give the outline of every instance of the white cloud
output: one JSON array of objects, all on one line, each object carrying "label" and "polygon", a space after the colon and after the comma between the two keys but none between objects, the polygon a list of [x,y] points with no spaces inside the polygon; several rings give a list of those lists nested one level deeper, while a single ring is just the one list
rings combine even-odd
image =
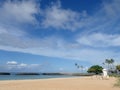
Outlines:
[{"label": "white cloud", "polygon": [[19,67],[26,67],[27,65],[28,64],[21,63],[20,65],[19,63]]},{"label": "white cloud", "polygon": [[120,35],[116,34],[118,35],[114,35],[110,34],[112,35],[108,34],[96,33],[92,33],[94,34],[86,35],[84,37],[84,35],[78,38],[77,41],[78,42],[83,45],[87,45],[93,47],[105,47],[116,46],[114,47],[119,46],[120,46],[120,41],[119,43],[120,39]]},{"label": "white cloud", "polygon": [[101,6],[101,8],[99,8],[96,12],[95,11],[93,15],[90,15],[84,10],[80,12],[74,11],[70,9],[66,9],[62,8],[60,1],[56,3],[54,3],[50,6],[49,6],[44,10],[42,10],[42,15],[41,13],[42,18],[43,18],[41,23],[43,24],[41,26],[44,28],[54,28],[56,31],[56,29],[63,30],[79,30],[83,33],[88,33],[96,31],[98,32],[102,32],[106,31],[113,32],[113,28],[116,33],[119,29],[120,27],[119,23],[118,25],[114,25],[117,23],[115,22],[119,22],[118,20],[120,17],[119,18],[120,13],[120,9],[118,8],[120,8],[119,3],[120,5],[120,1],[116,0],[112,0],[111,2],[105,2],[104,0]]},{"label": "white cloud", "polygon": [[2,22],[6,22],[10,21],[8,22],[13,21],[11,23],[15,22],[22,23],[27,23],[25,22],[29,23],[33,23],[37,21],[36,20],[34,16],[34,14],[37,14],[38,12],[38,8],[36,3],[30,0],[29,1],[25,0],[19,1],[13,1],[9,0],[11,1],[6,1],[0,8],[0,12],[3,12],[1,13],[0,14],[0,19]]},{"label": "white cloud", "polygon": [[[5,46],[17,48],[17,47],[22,48],[24,48],[29,47],[30,43],[30,39],[28,40],[24,38],[27,38],[27,32],[25,32],[25,30],[19,25],[26,23],[30,23],[35,24],[33,23],[37,22],[35,16],[33,15],[38,14],[39,10],[38,9],[38,4],[35,2],[31,0],[30,1],[24,0],[20,1],[12,0],[14,1],[8,0],[10,1],[3,1],[5,2],[1,4],[0,8],[0,12],[3,12],[1,13],[0,14],[0,46]],[[32,46],[36,46],[37,45],[33,45],[35,44],[33,43],[37,41],[31,41],[33,42]]]},{"label": "white cloud", "polygon": [[16,65],[19,64],[15,61],[9,61],[8,60],[7,65]]},{"label": "white cloud", "polygon": [[46,28],[52,27],[53,28],[60,29],[75,30],[79,28],[80,27],[79,20],[81,20],[81,18],[83,18],[87,16],[87,15],[86,11],[84,11],[81,13],[73,11],[69,9],[63,9],[60,2],[59,2],[52,4],[52,6],[47,7],[46,10],[43,11],[43,16],[44,18],[42,22],[42,26]]},{"label": "white cloud", "polygon": [[20,71],[24,72],[25,71],[38,71],[42,69],[40,68],[44,68],[44,65],[40,64],[30,64],[22,63],[15,61],[7,61],[6,64],[0,65],[1,69],[0,67],[0,71],[18,71],[16,72]]}]

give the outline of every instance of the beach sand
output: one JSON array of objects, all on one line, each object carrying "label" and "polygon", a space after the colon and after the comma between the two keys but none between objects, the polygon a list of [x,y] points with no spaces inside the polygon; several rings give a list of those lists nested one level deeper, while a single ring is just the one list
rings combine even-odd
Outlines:
[{"label": "beach sand", "polygon": [[101,80],[96,78],[86,77],[82,77],[78,78],[62,78],[50,79],[34,80],[16,80],[4,81],[0,81],[0,90],[120,90],[120,88],[114,87],[114,82],[115,84],[116,80],[115,78],[111,78],[108,80]]}]

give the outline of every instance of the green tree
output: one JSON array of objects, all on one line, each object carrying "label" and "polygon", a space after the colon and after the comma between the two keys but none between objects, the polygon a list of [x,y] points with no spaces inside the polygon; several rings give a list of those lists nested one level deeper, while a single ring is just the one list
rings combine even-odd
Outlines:
[{"label": "green tree", "polygon": [[120,70],[120,65],[117,65],[116,68],[119,72]]},{"label": "green tree", "polygon": [[87,72],[89,73],[93,73],[98,74],[102,73],[102,68],[103,70],[102,66],[96,65],[94,65],[90,67]]}]

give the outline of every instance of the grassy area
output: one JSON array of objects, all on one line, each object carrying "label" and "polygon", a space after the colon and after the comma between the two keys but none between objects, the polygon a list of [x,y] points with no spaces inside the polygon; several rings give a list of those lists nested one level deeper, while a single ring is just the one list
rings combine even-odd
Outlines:
[{"label": "grassy area", "polygon": [[108,76],[117,78],[117,80],[115,84],[113,85],[116,87],[120,87],[120,75],[116,74],[112,74]]},{"label": "grassy area", "polygon": [[116,74],[112,74],[108,76],[113,77],[118,77],[119,79],[120,75]]},{"label": "grassy area", "polygon": [[118,79],[116,83],[115,82],[114,86],[120,87],[120,77],[117,77]]}]

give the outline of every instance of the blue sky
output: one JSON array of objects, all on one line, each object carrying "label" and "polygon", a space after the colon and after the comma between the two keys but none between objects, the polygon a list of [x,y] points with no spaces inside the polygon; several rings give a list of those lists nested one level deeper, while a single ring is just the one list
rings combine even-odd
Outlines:
[{"label": "blue sky", "polygon": [[120,64],[120,6],[120,0],[1,0],[0,3],[0,67],[0,71],[25,71],[32,72],[30,71],[49,72],[78,72],[74,64],[77,62],[80,65],[84,66],[84,71],[90,66],[96,64],[102,64],[106,58],[112,58],[116,60],[115,64]]}]

